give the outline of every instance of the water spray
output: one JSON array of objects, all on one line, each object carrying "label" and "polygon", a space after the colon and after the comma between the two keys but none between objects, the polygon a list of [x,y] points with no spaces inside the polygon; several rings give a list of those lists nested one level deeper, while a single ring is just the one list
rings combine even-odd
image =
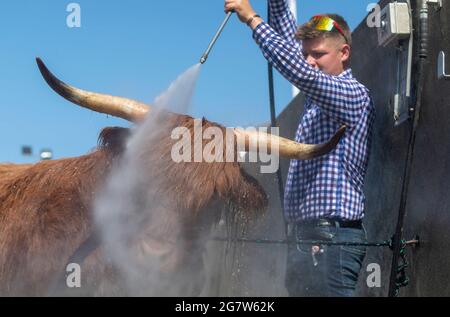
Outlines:
[{"label": "water spray", "polygon": [[204,54],[202,56],[200,60],[200,63],[203,64],[205,63],[207,59],[209,54],[217,40],[221,34],[223,30],[230,18],[233,13],[233,11],[229,11],[224,20],[213,38]]}]

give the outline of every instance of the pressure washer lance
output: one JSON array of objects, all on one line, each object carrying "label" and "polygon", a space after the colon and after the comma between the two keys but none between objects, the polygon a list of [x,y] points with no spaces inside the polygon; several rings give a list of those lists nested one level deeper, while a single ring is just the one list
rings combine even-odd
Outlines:
[{"label": "pressure washer lance", "polygon": [[207,59],[209,54],[217,40],[221,34],[223,30],[230,18],[233,13],[231,10],[226,16],[224,20],[218,30],[214,37],[210,43],[207,49],[200,59],[200,63],[203,64],[205,63]]}]

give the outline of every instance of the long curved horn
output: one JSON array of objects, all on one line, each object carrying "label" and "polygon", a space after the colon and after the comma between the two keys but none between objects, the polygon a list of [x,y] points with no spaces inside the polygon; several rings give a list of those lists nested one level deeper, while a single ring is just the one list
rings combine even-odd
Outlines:
[{"label": "long curved horn", "polygon": [[[85,91],[71,86],[61,81],[52,74],[39,57],[36,60],[41,73],[48,84],[52,89],[64,98],[76,104],[94,111],[107,114],[125,119],[132,122],[143,121],[148,113],[150,112],[152,107],[146,104],[131,99],[102,94]],[[274,135],[258,132],[251,132],[240,129],[234,129],[235,135],[239,138],[244,138],[246,146],[246,151],[255,150],[254,145],[266,143],[268,149],[273,150],[272,147],[278,147],[279,155],[285,157],[302,160],[310,159],[327,154],[337,145],[344,134],[346,127],[342,126],[333,138],[327,143],[316,145],[302,144]]]},{"label": "long curved horn", "polygon": [[37,63],[40,71],[45,80],[52,89],[64,98],[76,104],[94,111],[122,118],[129,121],[142,121],[151,109],[151,106],[137,101],[125,98],[102,94],[85,91],[71,86],[61,81],[52,74],[40,58],[36,58]]},{"label": "long curved horn", "polygon": [[245,139],[246,150],[248,151],[252,149],[256,150],[260,144],[267,144],[267,149],[278,151],[280,156],[299,160],[308,160],[327,154],[335,148],[345,133],[346,126],[342,126],[332,138],[327,142],[323,144],[314,145],[297,143],[291,140],[274,135],[254,131],[250,131],[239,129],[234,129],[234,132],[238,139]]}]

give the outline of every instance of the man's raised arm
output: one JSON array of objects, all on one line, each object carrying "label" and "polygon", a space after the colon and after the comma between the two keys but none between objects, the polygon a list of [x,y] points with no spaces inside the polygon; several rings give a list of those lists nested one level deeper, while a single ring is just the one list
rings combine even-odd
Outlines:
[{"label": "man's raised arm", "polygon": [[296,43],[295,35],[297,30],[297,23],[292,13],[289,8],[286,0],[269,0],[270,16],[270,24],[274,30],[288,41]]}]

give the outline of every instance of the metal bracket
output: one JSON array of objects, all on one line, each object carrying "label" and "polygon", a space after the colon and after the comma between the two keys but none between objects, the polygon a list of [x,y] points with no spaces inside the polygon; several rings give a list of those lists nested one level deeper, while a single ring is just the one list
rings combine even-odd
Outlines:
[{"label": "metal bracket", "polygon": [[450,80],[450,75],[446,74],[445,71],[445,55],[444,51],[442,51],[439,53],[438,60],[438,78],[439,80],[443,79],[446,80]]},{"label": "metal bracket", "polygon": [[442,5],[442,0],[427,0],[427,3],[430,4],[437,4],[437,10],[440,10],[442,8],[443,4]]}]

